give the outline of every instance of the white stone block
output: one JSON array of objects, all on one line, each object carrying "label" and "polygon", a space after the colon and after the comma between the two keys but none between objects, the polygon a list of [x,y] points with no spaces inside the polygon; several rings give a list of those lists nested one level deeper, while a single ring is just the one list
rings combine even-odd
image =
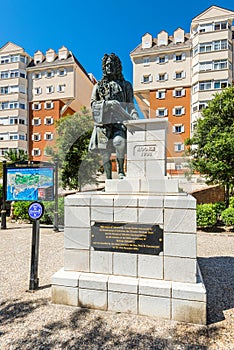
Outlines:
[{"label": "white stone block", "polygon": [[171,312],[170,299],[168,298],[157,297],[141,295],[139,297],[139,314],[142,315],[150,316],[159,318],[164,319],[170,319],[171,317]]},{"label": "white stone block", "polygon": [[196,258],[197,254],[196,253],[197,243],[196,238],[196,234],[189,234],[181,233],[183,234],[175,233],[164,233],[164,255],[173,256],[183,257]]},{"label": "white stone block", "polygon": [[151,296],[155,296],[169,298],[171,297],[171,282],[167,281],[163,281],[151,279],[140,278],[139,281],[139,294]]},{"label": "white stone block", "polygon": [[91,207],[91,220],[96,221],[101,221],[106,222],[104,221],[111,222],[113,221],[113,206],[109,207],[103,207],[99,206],[101,207]]},{"label": "white stone block", "polygon": [[107,291],[107,289],[108,275],[99,274],[89,273],[81,273],[79,279],[79,288],[97,290],[102,290]]},{"label": "white stone block", "polygon": [[156,256],[143,254],[139,254],[138,257],[138,277],[152,278],[159,279],[163,279],[163,256]]},{"label": "white stone block", "polygon": [[158,130],[154,129],[153,128],[149,126],[150,127],[146,129],[148,129],[146,133],[146,141],[157,140],[157,141],[161,141],[164,147],[165,147],[166,134],[162,130]]},{"label": "white stone block", "polygon": [[89,249],[90,245],[90,230],[91,229],[87,228],[86,228],[64,227],[64,248],[77,249]]},{"label": "white stone block", "polygon": [[121,312],[137,314],[137,294],[123,293],[119,292],[115,292],[109,291],[108,296],[108,310],[110,311]]},{"label": "white stone block", "polygon": [[53,285],[52,288],[52,303],[56,304],[60,304],[74,306],[78,306],[78,288],[76,287],[61,286],[57,285]]},{"label": "white stone block", "polygon": [[197,301],[206,302],[206,291],[204,286],[203,283],[190,283],[172,282],[172,298],[175,299],[180,299]]},{"label": "white stone block", "polygon": [[137,275],[137,256],[136,254],[126,253],[114,253],[113,258],[113,274],[116,275],[120,275],[136,277]]},{"label": "white stone block", "polygon": [[121,193],[127,193],[132,194],[130,193],[135,193],[139,192],[140,186],[140,182],[139,180],[134,178],[133,179],[125,178],[127,179],[118,180],[114,179],[110,180],[106,180],[105,185],[105,192],[108,193],[114,193],[112,194]]},{"label": "white stone block", "polygon": [[137,196],[132,195],[127,196],[122,194],[118,195],[117,194],[114,198],[114,207],[120,207],[124,208],[129,207],[137,207],[137,203],[138,199]]},{"label": "white stone block", "polygon": [[89,257],[90,251],[88,250],[79,250],[69,249],[65,249],[64,254],[64,270],[67,271],[71,270],[74,271],[89,272]]},{"label": "white stone block", "polygon": [[130,161],[139,161],[146,160],[144,161],[153,160],[164,160],[165,158],[165,147],[163,143],[159,141],[153,141],[145,141],[133,143],[133,142],[129,143],[127,149],[127,160]]},{"label": "white stone block", "polygon": [[165,196],[164,207],[167,208],[188,209],[196,209],[196,199],[192,196],[185,193],[181,193],[176,196]]},{"label": "white stone block", "polygon": [[173,281],[195,283],[196,281],[196,259],[183,258],[177,257],[173,257],[165,256],[164,254],[164,279]]},{"label": "white stone block", "polygon": [[164,211],[164,232],[168,232],[189,233],[196,233],[196,211],[192,209],[178,209],[176,208],[172,209],[167,209],[167,207]]},{"label": "white stone block", "polygon": [[139,198],[138,202],[139,207],[148,208],[163,208],[163,202],[164,198],[163,196],[145,195],[140,195]]},{"label": "white stone block", "polygon": [[138,221],[138,215],[137,208],[114,207],[114,222],[120,222],[133,223]]},{"label": "white stone block", "polygon": [[106,291],[98,290],[82,289],[79,289],[79,306],[82,307],[88,308],[101,310],[106,311],[107,309],[107,293]]},{"label": "white stone block", "polygon": [[51,279],[51,284],[54,285],[58,285],[70,287],[77,287],[79,283],[80,272],[70,271],[64,271],[64,268],[62,268],[53,275]]},{"label": "white stone block", "polygon": [[153,193],[174,193],[178,192],[178,180],[172,179],[141,179],[141,180],[140,192]]},{"label": "white stone block", "polygon": [[189,323],[192,323],[206,325],[207,321],[206,316],[206,303],[202,302],[186,300],[174,299],[172,299],[172,320]]},{"label": "white stone block", "polygon": [[94,207],[102,206],[105,207],[112,207],[113,205],[113,197],[112,195],[104,194],[96,194],[96,195],[91,197],[91,206]]},{"label": "white stone block", "polygon": [[111,274],[112,272],[112,257],[113,253],[112,252],[96,251],[95,250],[90,252],[90,270],[91,272],[107,274]]},{"label": "white stone block", "polygon": [[146,134],[144,128],[143,129],[141,128],[136,128],[138,127],[134,128],[135,129],[131,131],[133,132],[127,132],[127,145],[132,142],[140,142],[145,140]]},{"label": "white stone block", "polygon": [[155,224],[163,224],[163,209],[155,208],[139,208],[139,216],[138,220],[140,223]]},{"label": "white stone block", "polygon": [[109,277],[108,284],[108,291],[112,291],[129,293],[136,294],[138,290],[138,278],[119,276],[115,276],[113,275]]},{"label": "white stone block", "polygon": [[65,226],[68,227],[73,227],[86,228],[90,226],[90,208],[88,207],[65,206]]},{"label": "white stone block", "polygon": [[90,206],[91,193],[89,192],[88,194],[78,193],[73,195],[69,195],[65,197],[65,206],[82,206],[82,207],[86,206]]},{"label": "white stone block", "polygon": [[150,161],[146,161],[145,168],[145,177],[148,179],[154,179],[163,178],[165,175],[165,160],[159,160],[155,161],[149,160]]},{"label": "white stone block", "polygon": [[140,178],[145,176],[145,161],[135,161],[127,160],[127,177],[132,178]]}]

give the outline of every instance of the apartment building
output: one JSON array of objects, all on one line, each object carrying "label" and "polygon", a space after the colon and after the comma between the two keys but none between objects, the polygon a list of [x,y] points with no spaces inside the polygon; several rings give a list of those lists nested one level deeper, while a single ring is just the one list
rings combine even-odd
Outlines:
[{"label": "apartment building", "polygon": [[233,63],[234,59],[234,29],[233,24],[234,12],[215,6],[211,6],[192,20],[190,33],[186,33],[182,28],[177,28],[171,36],[163,29],[155,38],[149,33],[143,34],[141,43],[130,54],[133,65],[133,84],[135,97],[142,111],[146,118],[167,117],[169,122],[167,153],[168,159],[168,173],[177,174],[184,171],[186,167],[186,160],[183,155],[185,148],[184,142],[192,133],[196,125],[197,119],[201,117],[201,110],[207,106],[208,101],[212,99],[214,94],[233,83],[234,77]]},{"label": "apartment building", "polygon": [[21,149],[27,152],[28,148],[28,96],[27,92],[28,84],[26,68],[31,59],[29,55],[24,50],[24,49],[8,41],[4,46],[0,48],[0,158],[4,157],[4,154],[10,149]]},{"label": "apartment building", "polygon": [[37,51],[27,69],[29,86],[29,132],[30,136],[29,143],[29,154],[33,160],[48,160],[48,156],[46,151],[47,147],[53,145],[55,138],[55,125],[57,120],[62,117],[80,110],[84,106],[88,107],[90,104],[90,97],[92,92],[93,84],[92,76],[88,74],[75,57],[67,48],[63,46],[59,49],[57,53],[52,49],[46,50],[45,56],[41,51]]},{"label": "apartment building", "polygon": [[4,158],[4,154],[10,149],[21,149],[28,152],[30,160],[46,161],[50,160],[46,153],[46,147],[54,145],[55,137],[55,130],[56,120],[64,116],[78,111],[84,106],[89,107],[90,103],[90,98],[95,80],[92,74],[88,74],[73,54],[64,46],[59,49],[57,53],[52,49],[47,50],[45,55],[40,51],[36,52],[33,57],[26,53],[23,48],[13,43],[7,42],[0,50],[0,157]]}]

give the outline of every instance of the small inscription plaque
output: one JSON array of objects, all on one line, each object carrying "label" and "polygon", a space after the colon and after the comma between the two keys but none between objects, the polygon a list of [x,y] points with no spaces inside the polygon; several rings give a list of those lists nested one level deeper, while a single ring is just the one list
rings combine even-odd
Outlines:
[{"label": "small inscription plaque", "polygon": [[159,255],[160,252],[163,251],[163,231],[158,225],[140,224],[112,223],[95,222],[95,223],[91,228],[91,246],[96,250],[103,251],[120,252],[131,253],[144,254]]},{"label": "small inscription plaque", "polygon": [[157,145],[136,145],[134,148],[134,150],[133,155],[137,157],[144,158],[156,158],[156,157],[158,154],[158,149]]}]

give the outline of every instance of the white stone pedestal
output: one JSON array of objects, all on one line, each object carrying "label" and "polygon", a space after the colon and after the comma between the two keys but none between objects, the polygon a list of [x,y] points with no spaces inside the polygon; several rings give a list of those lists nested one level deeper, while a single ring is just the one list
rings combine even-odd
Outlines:
[{"label": "white stone pedestal", "polygon": [[[192,196],[178,192],[178,184],[176,180],[170,180],[165,176],[166,162],[166,131],[167,121],[158,119],[132,121],[128,123],[127,176],[125,180],[107,180],[105,193],[96,192],[71,195],[65,198],[64,268],[56,273],[52,278],[52,302],[57,303],[120,312],[126,312],[200,324],[206,324],[206,292],[196,260],[196,201]],[[91,227],[96,222],[147,224],[160,226],[163,230],[163,251],[156,255],[127,253],[95,250],[91,245]]]}]

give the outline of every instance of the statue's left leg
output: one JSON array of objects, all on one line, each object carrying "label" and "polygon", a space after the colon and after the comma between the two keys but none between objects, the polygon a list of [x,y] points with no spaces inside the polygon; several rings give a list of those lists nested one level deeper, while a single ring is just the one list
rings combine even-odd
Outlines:
[{"label": "statue's left leg", "polygon": [[116,155],[118,166],[118,170],[119,178],[121,178],[121,179],[125,176],[124,169],[124,161],[126,145],[126,139],[122,136],[118,135],[113,138],[113,144],[116,150]]}]

